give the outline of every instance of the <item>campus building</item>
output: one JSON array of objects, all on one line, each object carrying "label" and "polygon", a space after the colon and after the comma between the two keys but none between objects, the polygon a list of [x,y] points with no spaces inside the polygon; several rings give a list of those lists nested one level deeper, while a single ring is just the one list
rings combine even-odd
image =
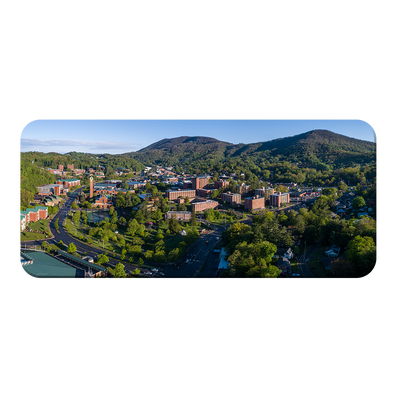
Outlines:
[{"label": "campus building", "polygon": [[264,198],[269,199],[269,196],[272,194],[274,194],[274,189],[272,188],[267,188],[263,187],[259,189],[255,189],[255,195],[258,195],[260,197],[266,197]]},{"label": "campus building", "polygon": [[225,187],[229,185],[229,181],[225,180],[219,180],[214,182],[214,188],[217,189]]},{"label": "campus building", "polygon": [[49,185],[45,185],[38,187],[37,186],[38,191],[37,195],[43,195],[45,196],[53,194],[57,196],[66,195],[68,192],[68,190],[64,185],[60,184],[47,184]]},{"label": "campus building", "polygon": [[69,179],[57,180],[56,184],[61,185],[68,189],[75,186],[79,186],[80,184],[80,179],[74,178],[73,179]]},{"label": "campus building", "polygon": [[205,201],[193,202],[192,205],[192,211],[199,212],[201,212],[211,208],[214,209],[217,207],[218,207],[219,203],[216,201],[211,200],[207,200]]},{"label": "campus building", "polygon": [[241,194],[245,194],[249,192],[250,190],[250,185],[246,185],[243,183],[239,185],[237,185],[237,192]]},{"label": "campus building", "polygon": [[72,165],[67,165],[67,169],[74,170],[74,164],[70,164]]},{"label": "campus building", "polygon": [[279,192],[270,195],[270,205],[277,207],[279,207],[283,204],[289,203],[290,202],[290,198],[289,193],[285,193]]},{"label": "campus building", "polygon": [[208,185],[210,177],[206,175],[199,175],[191,179],[192,183],[192,189],[198,190],[196,189],[202,189],[206,186]]},{"label": "campus building", "polygon": [[95,200],[94,207],[101,208],[105,209],[110,207],[113,205],[112,196],[106,195],[99,195]]},{"label": "campus building", "polygon": [[37,206],[33,208],[28,208],[24,211],[21,211],[20,214],[21,218],[20,219],[20,227],[23,231],[30,222],[34,222],[42,219],[46,219],[48,215],[48,208],[43,206]]},{"label": "campus building", "polygon": [[253,197],[251,197],[245,198],[244,203],[244,209],[247,210],[261,210],[265,208],[265,199],[264,197],[260,197],[257,195]]},{"label": "campus building", "polygon": [[58,165],[58,169],[59,171],[63,171],[64,167],[63,165]]},{"label": "campus building", "polygon": [[196,195],[196,190],[183,190],[179,189],[175,191],[169,190],[166,191],[167,197],[169,201],[173,201],[178,199],[180,197],[187,198],[185,197],[194,198]]},{"label": "campus building", "polygon": [[191,212],[187,211],[168,211],[165,215],[165,219],[171,219],[173,215],[174,216],[175,216],[178,221],[189,221],[191,217]]},{"label": "campus building", "polygon": [[226,193],[222,193],[221,200],[222,198],[222,201],[232,205],[236,204],[237,205],[241,205],[241,200],[242,202],[241,195],[242,194],[228,192]]},{"label": "campus building", "polygon": [[197,188],[196,193],[197,196],[205,198],[210,196],[212,191],[208,189],[198,189]]}]

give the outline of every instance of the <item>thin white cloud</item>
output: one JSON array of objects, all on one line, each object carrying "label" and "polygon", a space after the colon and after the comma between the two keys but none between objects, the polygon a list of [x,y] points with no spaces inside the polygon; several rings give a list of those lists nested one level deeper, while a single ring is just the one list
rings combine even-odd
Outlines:
[{"label": "thin white cloud", "polygon": [[106,141],[87,141],[63,139],[56,139],[46,140],[27,138],[21,138],[21,150],[42,150],[46,152],[51,151],[50,148],[68,147],[65,152],[80,150],[86,152],[106,151],[113,150],[120,150],[123,152],[135,151],[143,147],[143,145],[137,143]]}]

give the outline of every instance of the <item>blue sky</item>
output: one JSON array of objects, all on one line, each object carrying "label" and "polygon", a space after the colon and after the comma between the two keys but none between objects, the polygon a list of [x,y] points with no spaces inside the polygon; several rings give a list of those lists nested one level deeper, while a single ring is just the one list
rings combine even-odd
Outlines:
[{"label": "blue sky", "polygon": [[73,151],[101,154],[99,153],[119,154],[132,151],[136,151],[162,139],[183,136],[206,136],[233,143],[250,143],[266,141],[299,134],[315,129],[327,129],[339,134],[359,139],[375,142],[375,134],[371,126],[361,120],[39,120],[32,122],[25,127],[21,136],[21,151],[33,151],[65,153]]}]

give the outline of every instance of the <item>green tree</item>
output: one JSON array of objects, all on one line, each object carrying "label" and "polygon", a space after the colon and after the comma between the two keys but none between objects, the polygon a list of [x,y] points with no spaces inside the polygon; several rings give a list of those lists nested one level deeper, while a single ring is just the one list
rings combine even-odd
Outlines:
[{"label": "green tree", "polygon": [[60,246],[58,247],[64,248],[65,246],[63,242],[62,241],[61,239],[58,244]]},{"label": "green tree", "polygon": [[168,223],[168,229],[169,229],[171,233],[176,234],[181,230],[181,227],[175,216],[176,215],[172,215],[172,216]]},{"label": "green tree", "polygon": [[198,222],[196,218],[196,214],[194,210],[192,210],[191,217],[189,221],[189,225],[192,226],[197,226],[198,224]]},{"label": "green tree", "polygon": [[367,236],[363,237],[358,235],[354,239],[349,242],[347,251],[345,253],[346,258],[356,267],[359,276],[364,276],[371,272],[375,265],[376,259],[376,246],[373,239]]},{"label": "green tree", "polygon": [[359,196],[355,198],[352,203],[352,207],[358,210],[366,205],[366,203],[363,197]]},{"label": "green tree", "polygon": [[126,199],[124,194],[122,192],[118,192],[116,199],[116,207],[125,207],[126,203]]},{"label": "green tree", "polygon": [[[123,278],[127,277],[126,270],[125,272],[124,265],[121,263],[117,263],[115,267],[111,273],[116,278]],[[110,267],[109,271],[111,269]]]},{"label": "green tree", "polygon": [[107,255],[105,254],[100,254],[97,259],[97,263],[100,264],[104,264],[109,262],[109,259]]},{"label": "green tree", "polygon": [[180,248],[176,248],[172,250],[168,253],[167,259],[168,257],[168,262],[173,262],[178,260],[180,254],[179,249]]},{"label": "green tree", "polygon": [[59,229],[59,220],[58,217],[55,221],[54,225],[56,230],[58,231]]},{"label": "green tree", "polygon": [[154,252],[150,250],[148,250],[144,253],[144,257],[148,260],[151,260],[153,258]]},{"label": "green tree", "polygon": [[67,250],[68,253],[72,254],[76,252],[77,250],[77,249],[74,243],[69,243]]},{"label": "green tree", "polygon": [[143,266],[144,262],[144,260],[140,257],[138,261],[138,265],[141,266]]},{"label": "green tree", "polygon": [[79,208],[76,202],[74,201],[71,206],[72,209],[78,209]]}]

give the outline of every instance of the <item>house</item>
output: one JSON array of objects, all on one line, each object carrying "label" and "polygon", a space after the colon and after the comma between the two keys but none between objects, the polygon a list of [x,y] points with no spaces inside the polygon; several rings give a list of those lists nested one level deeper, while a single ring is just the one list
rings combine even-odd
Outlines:
[{"label": "house", "polygon": [[282,271],[280,275],[291,276],[292,272],[290,261],[286,258],[284,257],[280,257],[277,262],[277,267]]},{"label": "house", "polygon": [[341,248],[337,246],[333,245],[332,245],[325,251],[325,255],[329,257],[338,257]]},{"label": "house", "polygon": [[291,248],[290,248],[284,253],[283,257],[288,259],[289,260],[294,258],[294,254]]}]

